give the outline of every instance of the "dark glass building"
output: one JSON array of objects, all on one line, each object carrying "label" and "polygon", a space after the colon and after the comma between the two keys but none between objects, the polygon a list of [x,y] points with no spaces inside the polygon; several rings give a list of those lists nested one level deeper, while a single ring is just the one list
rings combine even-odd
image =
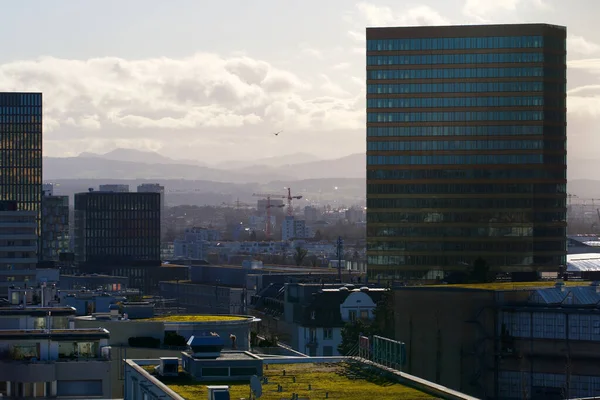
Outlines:
[{"label": "dark glass building", "polygon": [[140,267],[149,266],[160,266],[160,193],[148,193],[96,192],[92,191],[84,193],[75,194],[74,206],[75,210],[74,219],[75,224],[74,239],[76,262],[82,271],[103,272],[116,266]]},{"label": "dark glass building", "polygon": [[0,93],[0,201],[16,201],[18,210],[23,211],[35,211],[38,215],[38,222],[41,208],[42,186],[42,93]]},{"label": "dark glass building", "polygon": [[542,24],[511,25],[380,28],[367,28],[367,202],[368,270],[371,277],[403,279],[437,279],[452,271],[463,271],[481,257],[496,271],[514,272],[553,271],[566,264],[566,28]]},{"label": "dark glass building", "polygon": [[69,199],[69,196],[57,196],[44,194],[42,198],[42,209],[41,216],[42,219],[40,241],[41,239],[41,251],[39,256],[40,262],[60,262],[61,254],[70,253]]}]

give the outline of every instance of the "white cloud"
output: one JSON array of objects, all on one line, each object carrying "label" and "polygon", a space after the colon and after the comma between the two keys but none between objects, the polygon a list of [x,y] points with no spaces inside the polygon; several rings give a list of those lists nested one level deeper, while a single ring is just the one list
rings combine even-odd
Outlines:
[{"label": "white cloud", "polygon": [[353,40],[360,43],[365,43],[366,41],[366,36],[364,32],[360,32],[353,30],[351,30],[347,32],[348,36]]},{"label": "white cloud", "polygon": [[449,20],[441,15],[434,9],[428,6],[424,5],[413,7],[403,11],[396,11],[386,6],[379,6],[365,2],[361,2],[356,5],[360,16],[371,26],[392,26],[435,25],[442,25],[449,24]]},{"label": "white cloud", "polygon": [[312,47],[305,43],[304,43],[300,45],[300,49],[301,53],[307,56],[318,58],[322,58],[324,56],[323,55],[322,51],[316,48]]},{"label": "white cloud", "polygon": [[333,67],[332,65],[332,69],[337,70],[346,70],[348,69],[353,65],[347,62],[342,62],[337,64],[336,63]]},{"label": "white cloud", "polygon": [[489,22],[489,17],[493,17],[495,13],[502,12],[512,12],[516,11],[518,6],[525,4],[526,5],[532,5],[541,10],[551,10],[550,6],[542,0],[466,0],[462,10],[463,14],[468,17],[473,18],[482,22]]},{"label": "white cloud", "polygon": [[568,61],[567,65],[568,69],[577,69],[586,70],[593,73],[600,73],[600,58],[593,59],[584,59]]},{"label": "white cloud", "polygon": [[583,37],[575,35],[569,35],[567,38],[567,45],[568,53],[575,53],[584,55],[588,56],[600,52],[600,45],[594,43],[587,40]]},{"label": "white cloud", "polygon": [[[169,131],[178,130],[191,132],[196,129],[231,128],[251,127],[260,124],[271,124],[280,117],[274,110],[283,109],[286,121],[291,124],[295,123],[308,129],[317,127],[321,129],[362,128],[362,106],[355,101],[360,95],[350,94],[328,78],[318,77],[316,81],[302,78],[291,72],[277,68],[267,62],[244,56],[224,58],[214,54],[201,53],[181,59],[163,58],[128,60],[111,57],[74,60],[46,57],[35,60],[10,62],[0,65],[0,86],[7,91],[40,91],[44,93],[44,127],[49,139],[78,140],[83,137],[96,137],[100,136],[115,143],[123,138],[123,132],[138,137],[147,137],[149,130]],[[318,93],[332,97],[316,97]]]}]

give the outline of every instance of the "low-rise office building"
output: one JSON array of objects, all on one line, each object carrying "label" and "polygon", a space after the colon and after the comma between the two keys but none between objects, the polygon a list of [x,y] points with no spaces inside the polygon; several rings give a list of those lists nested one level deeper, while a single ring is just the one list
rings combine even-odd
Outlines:
[{"label": "low-rise office building", "polygon": [[110,350],[108,346],[109,332],[103,328],[69,329],[68,318],[75,314],[74,308],[40,307],[25,307],[21,306],[0,308],[0,372],[0,397],[17,398],[46,397],[80,399],[105,398],[110,396]]}]

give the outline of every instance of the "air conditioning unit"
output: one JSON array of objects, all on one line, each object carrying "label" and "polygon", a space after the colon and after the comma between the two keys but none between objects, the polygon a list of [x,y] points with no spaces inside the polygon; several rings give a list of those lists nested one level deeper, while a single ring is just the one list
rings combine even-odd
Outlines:
[{"label": "air conditioning unit", "polygon": [[207,386],[208,392],[208,400],[230,400],[229,386]]},{"label": "air conditioning unit", "polygon": [[160,363],[157,369],[160,376],[169,377],[169,376],[173,377],[177,377],[179,374],[178,368],[179,366],[179,359],[176,357],[160,357]]}]

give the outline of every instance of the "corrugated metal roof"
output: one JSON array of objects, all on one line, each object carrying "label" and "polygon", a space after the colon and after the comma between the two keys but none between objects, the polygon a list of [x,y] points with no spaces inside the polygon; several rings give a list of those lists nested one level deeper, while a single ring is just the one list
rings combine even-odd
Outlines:
[{"label": "corrugated metal roof", "polygon": [[[596,292],[596,287],[592,286],[576,286],[572,287],[568,287],[564,288],[564,291],[556,287],[540,289],[537,289],[534,296],[531,297],[534,302],[545,304],[555,304],[563,302],[566,304],[571,304],[592,305],[600,302],[600,293]],[[572,298],[564,300],[568,296]]]},{"label": "corrugated metal roof", "polygon": [[575,254],[567,255],[567,271],[596,271],[600,270],[600,253],[585,253],[583,254]]}]

